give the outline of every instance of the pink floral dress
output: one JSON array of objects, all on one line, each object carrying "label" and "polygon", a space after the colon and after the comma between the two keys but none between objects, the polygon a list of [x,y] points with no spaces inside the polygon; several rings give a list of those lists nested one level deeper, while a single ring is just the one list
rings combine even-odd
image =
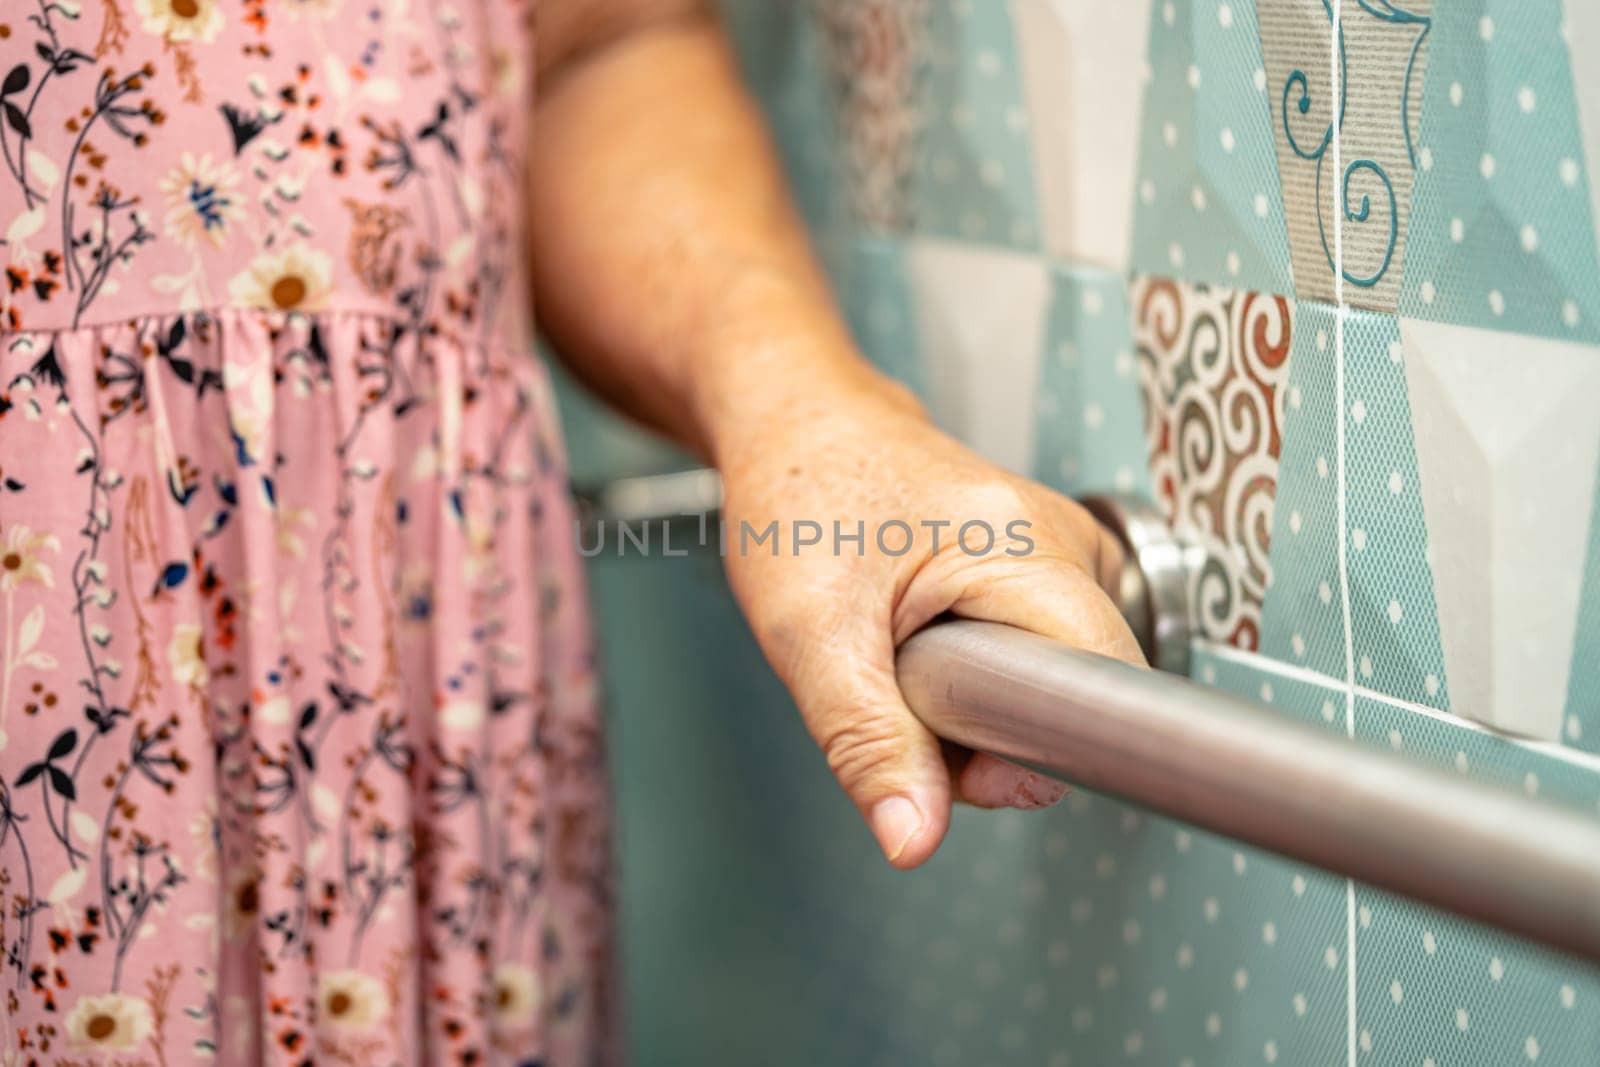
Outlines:
[{"label": "pink floral dress", "polygon": [[592,650],[548,385],[529,353],[520,194],[530,121],[532,0],[5,0],[0,5],[0,882],[0,1064],[579,1064],[607,1058],[608,844]]}]

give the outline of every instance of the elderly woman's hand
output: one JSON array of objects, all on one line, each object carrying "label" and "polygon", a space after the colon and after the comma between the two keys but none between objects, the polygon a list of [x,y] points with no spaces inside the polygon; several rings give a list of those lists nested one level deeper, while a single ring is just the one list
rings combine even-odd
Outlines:
[{"label": "elderly woman's hand", "polygon": [[[1103,587],[1120,566],[1120,549],[1083,508],[1069,499],[1000,470],[932,427],[914,402],[892,385],[869,382],[838,389],[819,386],[807,392],[827,398],[824,412],[812,404],[787,418],[765,414],[736,448],[724,450],[728,574],[761,646],[792,694],[836,777],[864,815],[891,864],[910,869],[930,857],[946,832],[953,798],[984,807],[1040,808],[1061,798],[1064,787],[992,756],[958,751],[935,738],[908,710],[895,683],[894,650],[901,641],[942,613],[1011,624],[1097,652],[1142,663],[1138,645]],[[778,534],[757,542],[774,521]],[[969,522],[963,546],[956,538]]]},{"label": "elderly woman's hand", "polygon": [[[1134,640],[1097,581],[1114,567],[1116,548],[1078,505],[991,465],[935,430],[910,396],[865,365],[845,330],[725,41],[700,0],[563,0],[541,26],[539,149],[530,176],[531,259],[542,328],[578,372],[616,405],[713,459],[725,477],[731,581],[766,654],[793,694],[842,785],[867,818],[891,863],[911,868],[930,856],[945,833],[953,797],[984,806],[1040,806],[1059,798],[1061,788],[994,758],[947,750],[908,711],[895,684],[895,644],[942,612],[1007,623],[1125,659],[1140,658]],[[954,542],[962,524],[985,521],[998,537],[992,550],[971,557]],[[761,535],[774,520],[784,545],[765,541],[740,554],[742,525]],[[820,524],[824,541],[793,551],[796,522]],[[849,536],[863,523],[863,543],[832,544],[835,519]],[[901,555],[899,526],[877,533],[895,520],[909,525],[917,540]]]}]

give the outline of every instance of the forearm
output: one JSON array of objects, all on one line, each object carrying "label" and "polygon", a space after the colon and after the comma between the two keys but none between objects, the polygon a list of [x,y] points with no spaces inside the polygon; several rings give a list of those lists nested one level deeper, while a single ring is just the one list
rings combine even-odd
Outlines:
[{"label": "forearm", "polygon": [[627,35],[565,69],[540,91],[530,200],[536,309],[542,329],[577,373],[618,406],[723,464],[731,461],[760,434],[826,417],[855,397],[900,406],[910,402],[858,358],[786,192],[773,152],[720,31],[709,18],[671,21]]}]

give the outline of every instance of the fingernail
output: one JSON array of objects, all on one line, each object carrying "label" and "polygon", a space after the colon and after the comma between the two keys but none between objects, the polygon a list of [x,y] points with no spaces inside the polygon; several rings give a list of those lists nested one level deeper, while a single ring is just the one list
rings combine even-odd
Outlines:
[{"label": "fingernail", "polygon": [[1030,773],[1018,786],[1013,799],[1013,806],[1023,810],[1034,810],[1051,806],[1063,799],[1071,790],[1067,784]]},{"label": "fingernail", "polygon": [[904,796],[893,796],[880,801],[873,807],[870,818],[871,827],[890,863],[896,861],[923,827],[924,821],[922,814],[914,802]]}]

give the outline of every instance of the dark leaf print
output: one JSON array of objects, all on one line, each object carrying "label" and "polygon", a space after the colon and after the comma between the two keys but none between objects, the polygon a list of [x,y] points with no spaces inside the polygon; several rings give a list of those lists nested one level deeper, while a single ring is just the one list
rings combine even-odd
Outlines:
[{"label": "dark leaf print", "polygon": [[[186,320],[180,316],[172,324],[164,341],[158,344],[158,349],[162,355],[169,356],[182,342],[186,335]],[[192,382],[192,377],[184,379]]]},{"label": "dark leaf print", "polygon": [[[346,4],[311,61],[261,0],[231,0],[182,41],[140,24],[127,0],[90,15],[51,0],[2,0],[0,50],[0,179],[25,213],[43,205],[45,228],[9,266],[0,240],[0,333],[26,328],[38,341],[0,381],[0,519],[31,514],[61,542],[47,550],[56,583],[27,591],[51,613],[40,640],[62,670],[32,678],[29,714],[11,713],[9,763],[0,760],[0,950],[9,1041],[44,1062],[177,1063],[188,1053],[223,1059],[233,974],[284,1010],[244,1019],[238,1041],[294,1062],[403,1063],[400,1026],[323,1036],[314,963],[371,976],[356,987],[401,1021],[406,1007],[437,998],[457,1061],[482,1063],[504,1049],[476,987],[420,987],[436,946],[473,968],[492,954],[538,973],[543,915],[568,908],[542,887],[602,844],[576,811],[597,764],[569,759],[566,731],[593,732],[592,716],[542,714],[555,680],[532,696],[537,677],[568,678],[566,625],[522,610],[539,598],[545,559],[502,560],[563,479],[510,476],[544,450],[536,414],[483,399],[518,384],[495,307],[521,253],[505,218],[480,215],[468,188],[495,204],[515,190],[525,109],[484,75],[456,20],[416,42],[398,22]],[[81,1047],[62,1020],[88,997],[110,993],[150,1009],[133,1048]],[[467,689],[495,710],[487,749],[416,725]],[[446,527],[486,521],[496,558],[492,579],[457,573]],[[384,210],[398,236],[360,252],[331,214],[342,197]],[[578,883],[584,944],[559,945],[561,975],[587,970],[605,930],[604,902]],[[331,109],[321,60],[406,88]],[[474,444],[460,471],[411,470],[416,450],[459,454],[458,427],[438,425],[441,379]],[[344,315],[350,271],[380,277],[373,314]],[[266,653],[260,611],[281,620],[283,647]],[[543,1013],[513,1038],[519,1049],[540,1047]],[[425,681],[414,692],[406,668],[420,657]],[[206,930],[179,920],[197,913],[220,921]],[[261,296],[294,312],[257,314]],[[535,654],[514,661],[495,652],[516,645]],[[277,501],[278,475],[298,491]],[[549,1062],[522,1051],[517,1067]],[[450,790],[431,788],[440,764]]]},{"label": "dark leaf print", "polygon": [[269,120],[259,111],[247,114],[234,105],[225,103],[220,109],[229,127],[236,156],[269,125],[278,121],[282,116],[278,115]]},{"label": "dark leaf print", "polygon": [[190,483],[186,483],[181,473],[175,468],[168,471],[168,485],[170,493],[176,502],[186,506],[197,490],[198,486]]},{"label": "dark leaf print", "polygon": [[64,388],[66,383],[65,376],[58,359],[56,347],[53,343],[45,354],[30,367],[30,373],[37,378],[41,378],[57,389]]},{"label": "dark leaf print", "polygon": [[527,699],[525,695],[511,692],[497,692],[491,696],[491,713],[498,716],[523,702]]},{"label": "dark leaf print", "polygon": [[21,109],[7,100],[4,104],[5,115],[9,125],[24,138],[32,138],[31,126],[27,117]]},{"label": "dark leaf print", "polygon": [[174,561],[167,564],[158,580],[156,588],[157,593],[162,588],[174,588],[180,585],[187,577],[189,573],[189,568],[187,564],[181,561]]},{"label": "dark leaf print", "polygon": [[52,761],[60,759],[71,753],[75,749],[78,738],[76,730],[69,728],[57,737],[49,750],[48,759]]}]

